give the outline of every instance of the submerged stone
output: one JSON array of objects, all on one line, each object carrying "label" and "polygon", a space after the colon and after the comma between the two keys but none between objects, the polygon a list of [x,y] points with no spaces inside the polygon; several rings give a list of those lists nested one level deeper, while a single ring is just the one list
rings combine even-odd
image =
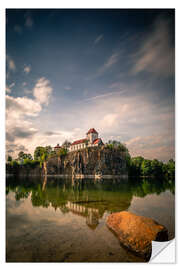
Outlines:
[{"label": "submerged stone", "polygon": [[109,228],[116,234],[121,244],[122,244],[130,250],[143,257],[149,259],[151,255],[152,245],[152,240],[157,241],[168,241],[168,234],[167,230],[164,226],[159,224],[155,221],[153,219],[142,216],[139,216],[132,213],[125,211],[120,212],[114,213],[108,216],[106,223]]}]

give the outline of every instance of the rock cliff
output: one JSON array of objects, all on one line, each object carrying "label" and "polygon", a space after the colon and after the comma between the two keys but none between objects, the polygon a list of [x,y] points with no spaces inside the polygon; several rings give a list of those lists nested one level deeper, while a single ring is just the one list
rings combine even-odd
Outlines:
[{"label": "rock cliff", "polygon": [[[47,171],[47,175],[56,175],[64,177],[73,176],[78,178],[82,178],[91,176],[92,178],[102,176],[127,176],[125,153],[124,153],[117,149],[110,149],[103,146],[101,147],[86,148],[80,150],[67,153],[65,156],[59,156],[61,157],[56,156],[49,158],[46,164]],[[33,167],[21,165],[11,169],[11,165],[7,165],[6,170],[7,174],[22,176],[43,176],[44,172],[42,168],[39,167],[39,163]]]},{"label": "rock cliff", "polygon": [[90,175],[127,175],[125,155],[120,150],[116,149],[110,149],[103,147],[95,147],[93,148],[88,148],[77,151],[69,152],[66,156],[58,157],[54,157],[48,160],[47,165],[47,174],[50,175]]}]

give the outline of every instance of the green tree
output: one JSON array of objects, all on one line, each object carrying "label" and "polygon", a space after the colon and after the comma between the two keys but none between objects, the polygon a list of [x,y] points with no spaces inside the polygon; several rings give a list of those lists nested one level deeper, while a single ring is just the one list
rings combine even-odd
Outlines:
[{"label": "green tree", "polygon": [[37,146],[34,152],[34,160],[40,160],[40,158],[45,151],[45,147],[39,146]]},{"label": "green tree", "polygon": [[71,144],[72,143],[67,140],[65,140],[62,145],[63,148],[68,149]]},{"label": "green tree", "polygon": [[140,156],[136,157],[131,158],[131,162],[130,175],[133,176],[138,176],[142,175],[142,172],[141,167],[142,163],[144,160],[144,158]]},{"label": "green tree", "polygon": [[151,161],[151,160],[144,159],[141,166],[142,175],[145,176],[150,176],[152,174]]},{"label": "green tree", "polygon": [[106,145],[107,147],[111,149],[115,148],[118,149],[123,152],[128,152],[128,150],[125,144],[124,144],[119,141],[113,140],[109,140],[107,144]]},{"label": "green tree", "polygon": [[163,173],[163,163],[157,160],[158,159],[154,159],[151,161],[151,165],[152,175],[157,176],[161,176]]},{"label": "green tree", "polygon": [[167,174],[170,178],[175,178],[175,161],[172,159],[170,159],[167,164],[166,170],[168,171],[166,172]]},{"label": "green tree", "polygon": [[50,155],[53,151],[52,147],[49,145],[50,146],[45,146],[45,150],[48,155]]},{"label": "green tree", "polygon": [[9,155],[7,159],[8,162],[11,162],[12,161],[12,157]]},{"label": "green tree", "polygon": [[18,159],[20,160],[25,158],[25,153],[22,151],[21,150],[18,154]]},{"label": "green tree", "polygon": [[18,154],[18,160],[30,159],[31,161],[33,159],[31,154],[27,153],[25,153],[22,151],[21,150]]}]

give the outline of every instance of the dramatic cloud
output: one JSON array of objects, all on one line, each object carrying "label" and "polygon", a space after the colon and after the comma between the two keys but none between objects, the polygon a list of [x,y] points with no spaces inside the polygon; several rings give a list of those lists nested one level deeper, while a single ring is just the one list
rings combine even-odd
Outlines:
[{"label": "dramatic cloud", "polygon": [[49,81],[45,78],[43,77],[39,79],[36,84],[33,90],[33,94],[37,101],[41,104],[43,104],[48,105],[50,96],[52,92],[52,88]]},{"label": "dramatic cloud", "polygon": [[30,99],[26,97],[19,97],[15,98],[7,95],[6,98],[6,110],[9,115],[12,113],[12,117],[20,117],[25,115],[26,116],[37,116],[38,114],[41,110],[42,109],[40,104],[35,100]]},{"label": "dramatic cloud", "polygon": [[[48,105],[49,98],[52,91],[52,87],[50,87],[50,82],[45,78],[40,78],[33,89],[35,99],[30,98],[26,97],[13,97],[6,94],[6,131],[7,151],[13,153],[15,156],[19,150],[18,146],[23,146],[27,149],[32,153],[34,149],[36,143],[38,144],[43,141],[41,131],[38,135],[39,130],[34,124],[33,120],[38,116],[42,109],[42,105]],[[48,142],[47,137],[49,136],[43,136],[46,138],[46,142]],[[14,85],[13,83],[8,87],[13,87]],[[39,143],[35,138],[37,136]],[[12,147],[12,145],[16,145],[16,147]]]},{"label": "dramatic cloud", "polygon": [[[76,133],[73,134],[73,139],[80,139],[84,137],[87,130],[91,127],[96,128],[105,143],[110,139],[119,140],[124,143],[126,143],[132,156],[141,155],[147,158],[157,158],[161,160],[166,160],[171,157],[174,158],[174,152],[173,148],[174,142],[174,112],[170,106],[164,106],[164,104],[155,104],[149,97],[138,94],[137,92],[135,96],[127,96],[125,91],[121,93],[113,92],[109,95],[98,95],[102,98],[91,98],[81,103],[81,110],[75,110],[74,115],[68,116],[67,125],[81,127],[77,134],[79,134],[75,137]],[[156,152],[157,149],[163,149],[167,152]],[[61,117],[58,121],[62,121]],[[81,120],[77,123],[77,119]],[[83,111],[87,113],[82,114]]]},{"label": "dramatic cloud", "polygon": [[170,38],[170,31],[168,21],[162,18],[159,18],[154,24],[152,33],[148,33],[147,36],[138,52],[134,55],[135,60],[135,64],[132,70],[134,74],[136,74],[142,71],[145,71],[155,73],[155,74],[167,76],[174,75],[174,49],[172,46]]},{"label": "dramatic cloud", "polygon": [[100,42],[103,38],[103,34],[99,35],[95,40],[94,43],[95,45]]},{"label": "dramatic cloud", "polygon": [[[174,10],[154,10],[150,12],[146,10],[134,10],[132,16],[123,10],[102,12],[82,11],[85,16],[79,16],[79,12],[74,12],[73,16],[65,12],[63,18],[63,28],[62,22],[59,18],[61,11],[56,10],[53,17],[47,12],[40,10],[25,10],[6,11],[8,21],[6,34],[7,46],[7,74],[6,79],[7,109],[6,116],[7,142],[9,146],[13,144],[17,146],[8,148],[9,152],[15,149],[13,156],[17,154],[18,146],[23,146],[32,153],[37,145],[49,145],[54,146],[58,143],[62,143],[66,138],[71,141],[85,137],[88,129],[94,126],[105,143],[110,139],[122,141],[127,144],[129,150],[132,155],[141,155],[148,158],[158,158],[163,160],[174,157],[174,50]],[[69,32],[69,25],[74,25]],[[42,74],[49,74],[47,79]],[[17,85],[11,86],[13,81]],[[39,79],[33,84],[35,78]]]},{"label": "dramatic cloud", "polygon": [[31,70],[31,66],[25,66],[24,69],[24,71],[27,75]]}]

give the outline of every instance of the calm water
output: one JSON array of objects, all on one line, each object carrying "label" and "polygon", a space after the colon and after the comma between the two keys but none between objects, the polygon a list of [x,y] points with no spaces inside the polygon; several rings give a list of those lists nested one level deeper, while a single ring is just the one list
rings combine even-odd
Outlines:
[{"label": "calm water", "polygon": [[7,262],[134,262],[143,261],[143,259],[136,256],[121,246],[117,238],[107,227],[105,222],[108,215],[113,212],[127,210],[137,214],[153,218],[158,222],[166,226],[169,232],[169,239],[174,238],[174,183],[170,181],[155,180],[149,179],[143,180],[139,180],[138,184],[134,182],[124,181],[119,183],[114,180],[107,180],[102,182],[89,180],[84,180],[76,181],[49,178],[40,180],[35,178],[19,180],[12,178],[8,178],[6,192],[7,196],[6,209],[6,258]]}]

